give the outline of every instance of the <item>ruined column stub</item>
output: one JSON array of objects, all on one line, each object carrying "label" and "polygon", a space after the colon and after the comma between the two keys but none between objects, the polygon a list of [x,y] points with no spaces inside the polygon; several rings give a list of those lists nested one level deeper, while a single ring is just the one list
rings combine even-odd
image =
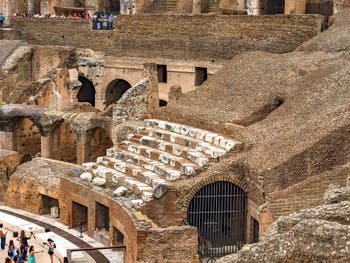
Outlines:
[{"label": "ruined column stub", "polygon": [[147,79],[148,79],[147,94],[147,113],[148,117],[152,117],[153,113],[159,108],[159,97],[158,82],[157,67],[155,63],[144,63],[143,66],[144,67],[143,72],[143,77]]},{"label": "ruined column stub", "polygon": [[193,4],[192,13],[195,14],[200,14],[201,12],[201,0],[193,0]]},{"label": "ruined column stub", "polygon": [[77,138],[76,151],[77,157],[76,155],[77,164],[81,164],[85,162],[86,162],[87,156],[87,136],[86,132],[77,132]]}]

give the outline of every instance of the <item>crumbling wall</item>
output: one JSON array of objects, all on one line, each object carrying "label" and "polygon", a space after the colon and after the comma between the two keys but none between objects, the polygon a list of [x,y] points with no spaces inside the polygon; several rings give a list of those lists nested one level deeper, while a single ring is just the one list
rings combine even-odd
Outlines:
[{"label": "crumbling wall", "polygon": [[176,15],[120,15],[115,21],[115,31],[93,31],[89,20],[75,19],[17,19],[13,21],[13,29],[18,36],[32,44],[57,45],[67,45],[101,51],[125,56],[140,57],[163,57],[181,59],[203,59],[207,60],[228,59],[241,52],[252,50],[260,50],[278,53],[290,52],[301,44],[319,33],[323,18],[317,15],[253,16],[233,16],[203,15],[198,16]]},{"label": "crumbling wall", "polygon": [[5,150],[1,150],[0,153],[0,200],[3,200],[8,184],[12,174],[13,174],[19,164],[19,157],[17,153],[18,152],[9,151]]}]

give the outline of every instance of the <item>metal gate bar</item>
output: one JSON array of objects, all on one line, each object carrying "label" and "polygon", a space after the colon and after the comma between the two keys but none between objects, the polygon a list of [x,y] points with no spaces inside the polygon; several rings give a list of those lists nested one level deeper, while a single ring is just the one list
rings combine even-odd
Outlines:
[{"label": "metal gate bar", "polygon": [[191,201],[187,214],[187,220],[189,224],[198,228],[199,238],[199,247],[198,249],[200,257],[207,257],[212,256],[219,257],[228,254],[237,252],[245,243],[246,219],[247,212],[246,205],[246,194],[244,190],[238,186],[232,183],[224,181],[219,181],[208,185],[199,190]]}]

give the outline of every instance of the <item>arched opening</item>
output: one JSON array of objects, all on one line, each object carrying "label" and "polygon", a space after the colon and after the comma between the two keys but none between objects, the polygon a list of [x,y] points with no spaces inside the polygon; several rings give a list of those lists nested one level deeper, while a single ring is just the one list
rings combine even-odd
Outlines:
[{"label": "arched opening", "polygon": [[113,227],[113,245],[124,245],[124,235],[119,231],[120,230],[115,227]]},{"label": "arched opening", "polygon": [[245,243],[246,223],[247,212],[246,207],[246,194],[244,190],[238,186],[232,183],[224,181],[218,181],[205,186],[196,193],[189,206],[187,214],[187,219],[189,224],[198,228],[199,240],[199,250],[200,257],[206,257],[210,256],[219,257],[228,254],[237,252]]},{"label": "arched opening", "polygon": [[95,128],[90,130],[89,130],[87,134],[89,145],[87,148],[86,162],[95,161],[97,157],[106,155],[106,150],[114,145],[113,144],[113,143],[107,132],[102,128],[98,127]]},{"label": "arched opening", "polygon": [[39,153],[41,152],[41,135],[40,131],[36,125],[29,119],[27,118],[23,118],[19,123],[16,134],[17,146],[17,150],[20,156],[21,160],[21,162],[25,162],[29,161]]},{"label": "arched opening", "polygon": [[77,137],[75,131],[71,128],[69,124],[65,122],[64,122],[55,128],[52,134],[51,146],[52,152],[52,158],[58,160],[64,161],[67,162],[76,163],[76,143]]},{"label": "arched opening", "polygon": [[94,86],[92,82],[86,78],[82,76],[79,76],[78,79],[82,84],[77,96],[78,100],[78,102],[87,102],[91,104],[93,106],[95,106],[95,94],[96,92]]},{"label": "arched opening", "polygon": [[99,0],[99,11],[104,11],[108,12],[119,13],[120,11],[120,0]]},{"label": "arched opening", "polygon": [[284,14],[284,9],[285,1],[283,0],[266,0],[266,14]]},{"label": "arched opening", "polygon": [[160,99],[159,102],[159,106],[162,107],[167,106],[167,103],[169,103],[165,100]]},{"label": "arched opening", "polygon": [[110,104],[114,103],[119,100],[122,96],[131,86],[127,81],[120,79],[118,79],[113,81],[107,86],[105,98],[105,105],[107,108]]}]

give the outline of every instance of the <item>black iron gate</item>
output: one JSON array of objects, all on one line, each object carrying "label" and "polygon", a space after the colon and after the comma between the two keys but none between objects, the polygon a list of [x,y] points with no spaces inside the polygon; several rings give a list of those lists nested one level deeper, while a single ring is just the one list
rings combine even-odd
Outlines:
[{"label": "black iron gate", "polygon": [[199,253],[200,257],[219,257],[228,254],[237,252],[245,243],[246,217],[246,194],[243,189],[232,183],[224,181],[219,181],[208,185],[199,190],[191,201],[187,215],[187,219],[189,224],[198,228],[199,238]]}]

